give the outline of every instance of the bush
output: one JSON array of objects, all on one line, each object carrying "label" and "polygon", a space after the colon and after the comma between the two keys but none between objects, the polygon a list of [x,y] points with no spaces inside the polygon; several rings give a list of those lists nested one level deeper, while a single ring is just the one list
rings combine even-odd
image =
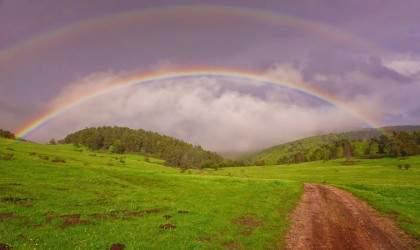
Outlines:
[{"label": "bush", "polygon": [[3,160],[12,160],[14,156],[14,154],[12,153],[5,153],[2,157]]},{"label": "bush", "polygon": [[64,158],[58,157],[54,157],[51,161],[51,162],[58,163],[66,163],[66,160]]},{"label": "bush", "polygon": [[30,152],[29,155],[32,156],[36,155],[36,153],[34,152]]},{"label": "bush", "polygon": [[411,165],[407,163],[405,165],[404,163],[404,167],[407,171],[411,166]]}]

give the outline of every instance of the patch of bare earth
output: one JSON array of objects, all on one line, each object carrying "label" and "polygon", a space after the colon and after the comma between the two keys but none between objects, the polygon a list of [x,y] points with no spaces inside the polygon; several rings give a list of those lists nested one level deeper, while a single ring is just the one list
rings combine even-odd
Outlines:
[{"label": "patch of bare earth", "polygon": [[254,218],[250,216],[245,216],[247,217],[243,217],[237,218],[232,220],[231,223],[247,227],[240,233],[243,235],[244,235],[248,236],[252,234],[252,228],[256,228],[261,226],[263,224],[263,220],[258,218]]},{"label": "patch of bare earth", "polygon": [[109,249],[110,250],[121,250],[125,249],[125,245],[123,244],[112,244]]},{"label": "patch of bare earth", "polygon": [[176,226],[172,224],[162,224],[164,225],[160,225],[159,228],[162,229],[167,230],[171,230],[176,228]]},{"label": "patch of bare earth", "polygon": [[286,249],[367,249],[371,250],[378,249],[415,249],[419,245],[418,241],[411,238],[395,225],[394,221],[388,217],[379,213],[364,202],[357,199],[349,193],[340,189],[325,185],[305,184],[304,189],[304,193],[298,206],[291,214],[292,220],[291,228],[285,237]]},{"label": "patch of bare earth", "polygon": [[0,213],[0,222],[4,221],[5,220],[20,219],[25,219],[28,217],[17,216],[10,213]]},{"label": "patch of bare earth", "polygon": [[61,226],[62,228],[78,224],[91,224],[91,222],[87,220],[81,219],[80,217],[82,216],[79,214],[71,214],[67,215],[61,215],[60,218],[64,219],[64,221]]}]

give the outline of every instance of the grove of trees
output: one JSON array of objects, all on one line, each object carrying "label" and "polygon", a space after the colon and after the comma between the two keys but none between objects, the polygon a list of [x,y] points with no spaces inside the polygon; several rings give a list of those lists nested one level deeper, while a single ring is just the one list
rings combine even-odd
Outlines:
[{"label": "grove of trees", "polygon": [[309,146],[301,145],[300,149],[298,148],[293,149],[289,155],[283,155],[277,159],[277,164],[299,163],[311,161],[324,160],[324,161],[333,159],[344,158],[348,159],[352,157],[361,158],[372,158],[391,157],[410,156],[420,154],[420,131],[414,132],[404,132],[393,132],[389,134],[384,134],[366,139],[351,140],[343,139],[335,140],[320,146]]},{"label": "grove of trees", "polygon": [[106,150],[114,153],[121,154],[127,152],[139,153],[144,155],[157,157],[165,160],[168,166],[183,168],[197,168],[206,167],[217,168],[224,164],[224,158],[216,153],[204,150],[199,146],[195,146],[183,141],[164,135],[155,132],[138,129],[138,130],[122,127],[115,127],[105,126],[99,127],[87,128],[68,135],[64,140],[65,143],[79,144],[84,145],[93,150]]}]

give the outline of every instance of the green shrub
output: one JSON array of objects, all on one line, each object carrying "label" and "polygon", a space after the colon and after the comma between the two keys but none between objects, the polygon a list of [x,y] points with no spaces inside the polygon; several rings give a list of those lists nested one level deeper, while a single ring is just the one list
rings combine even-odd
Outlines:
[{"label": "green shrub", "polygon": [[407,171],[411,166],[411,165],[407,163],[405,165],[404,163],[404,167]]}]

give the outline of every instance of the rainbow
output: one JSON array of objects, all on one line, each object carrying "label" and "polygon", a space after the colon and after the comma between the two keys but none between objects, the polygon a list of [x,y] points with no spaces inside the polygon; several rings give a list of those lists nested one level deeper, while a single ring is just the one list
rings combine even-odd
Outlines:
[{"label": "rainbow", "polygon": [[222,69],[211,68],[207,69],[179,69],[171,71],[145,74],[139,74],[122,78],[113,82],[113,84],[102,89],[87,93],[75,99],[61,104],[38,115],[29,122],[21,127],[16,133],[18,138],[24,138],[50,121],[73,108],[97,97],[114,91],[140,84],[144,84],[159,81],[173,79],[183,79],[197,77],[221,77],[232,78],[240,80],[248,80],[283,86],[288,88],[311,96],[330,104],[351,114],[370,127],[375,128],[382,127],[379,123],[353,108],[344,102],[327,93],[306,85],[298,83],[293,83],[289,81],[284,81],[272,78],[263,73],[257,72],[234,69]]},{"label": "rainbow", "polygon": [[61,43],[61,42],[77,38],[82,38],[87,35],[123,25],[127,24],[134,21],[139,22],[150,22],[156,20],[168,19],[181,17],[188,18],[195,16],[198,18],[207,16],[214,17],[222,17],[230,19],[249,20],[257,21],[275,25],[286,25],[310,32],[318,33],[326,37],[332,38],[339,43],[369,50],[372,53],[381,54],[385,51],[372,43],[354,35],[323,23],[310,21],[287,15],[266,10],[253,9],[242,7],[223,6],[219,5],[182,5],[180,6],[172,6],[135,10],[109,15],[89,19],[54,30],[40,34],[22,42],[7,48],[0,50],[0,63],[12,63]]}]

